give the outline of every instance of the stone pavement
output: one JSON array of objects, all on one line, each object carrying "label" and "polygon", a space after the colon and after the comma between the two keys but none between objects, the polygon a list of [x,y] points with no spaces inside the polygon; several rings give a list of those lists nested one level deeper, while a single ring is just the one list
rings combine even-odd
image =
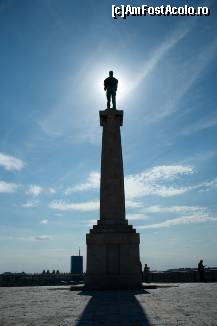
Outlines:
[{"label": "stone pavement", "polygon": [[26,287],[0,288],[0,326],[42,326],[49,325],[47,326],[100,325],[122,325],[126,326],[155,325],[183,325],[192,326],[217,325],[217,283],[186,283],[182,284],[171,284],[171,287],[166,287],[167,284],[156,289],[149,289],[138,291],[109,291],[101,292],[69,291],[69,287]]}]

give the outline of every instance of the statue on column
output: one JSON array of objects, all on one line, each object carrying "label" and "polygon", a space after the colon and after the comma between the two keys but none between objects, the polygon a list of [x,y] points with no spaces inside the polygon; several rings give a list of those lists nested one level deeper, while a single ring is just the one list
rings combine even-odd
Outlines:
[{"label": "statue on column", "polygon": [[110,104],[112,98],[112,100],[113,109],[116,109],[116,93],[118,84],[118,80],[117,79],[113,77],[113,71],[109,71],[109,77],[104,80],[104,90],[106,91],[107,101],[107,109],[110,109]]}]

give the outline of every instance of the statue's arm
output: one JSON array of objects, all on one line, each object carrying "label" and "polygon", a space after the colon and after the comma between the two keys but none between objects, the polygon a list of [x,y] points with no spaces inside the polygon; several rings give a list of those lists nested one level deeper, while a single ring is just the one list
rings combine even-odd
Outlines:
[{"label": "statue's arm", "polygon": [[105,92],[107,88],[106,84],[106,81],[104,79],[104,88]]},{"label": "statue's arm", "polygon": [[117,79],[116,88],[115,90],[117,91],[118,85],[118,81]]}]

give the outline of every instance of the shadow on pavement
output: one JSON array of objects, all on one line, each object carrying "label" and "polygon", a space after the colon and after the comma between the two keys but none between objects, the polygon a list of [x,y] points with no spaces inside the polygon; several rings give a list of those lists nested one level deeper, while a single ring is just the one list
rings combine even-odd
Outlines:
[{"label": "shadow on pavement", "polygon": [[143,309],[137,299],[135,295],[142,294],[150,294],[144,290],[139,290],[137,291],[82,291],[77,295],[85,295],[91,297],[85,309],[76,325],[82,326],[83,325],[111,325],[142,326],[147,326],[151,325]]}]

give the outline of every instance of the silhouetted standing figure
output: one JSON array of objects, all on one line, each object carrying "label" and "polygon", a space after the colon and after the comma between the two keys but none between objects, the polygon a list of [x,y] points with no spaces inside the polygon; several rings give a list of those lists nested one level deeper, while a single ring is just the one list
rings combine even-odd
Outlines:
[{"label": "silhouetted standing figure", "polygon": [[144,269],[144,274],[143,272],[144,277],[144,281],[147,283],[149,281],[149,277],[150,267],[149,268],[147,264],[145,264]]},{"label": "silhouetted standing figure", "polygon": [[113,77],[113,71],[109,71],[109,77],[104,80],[104,90],[106,91],[107,101],[107,108],[110,109],[110,105],[111,99],[112,98],[113,109],[116,109],[116,93],[118,84],[118,80],[117,79]]},{"label": "silhouetted standing figure", "polygon": [[205,266],[203,264],[203,260],[200,260],[199,264],[198,262],[198,269],[200,282],[205,282]]}]

